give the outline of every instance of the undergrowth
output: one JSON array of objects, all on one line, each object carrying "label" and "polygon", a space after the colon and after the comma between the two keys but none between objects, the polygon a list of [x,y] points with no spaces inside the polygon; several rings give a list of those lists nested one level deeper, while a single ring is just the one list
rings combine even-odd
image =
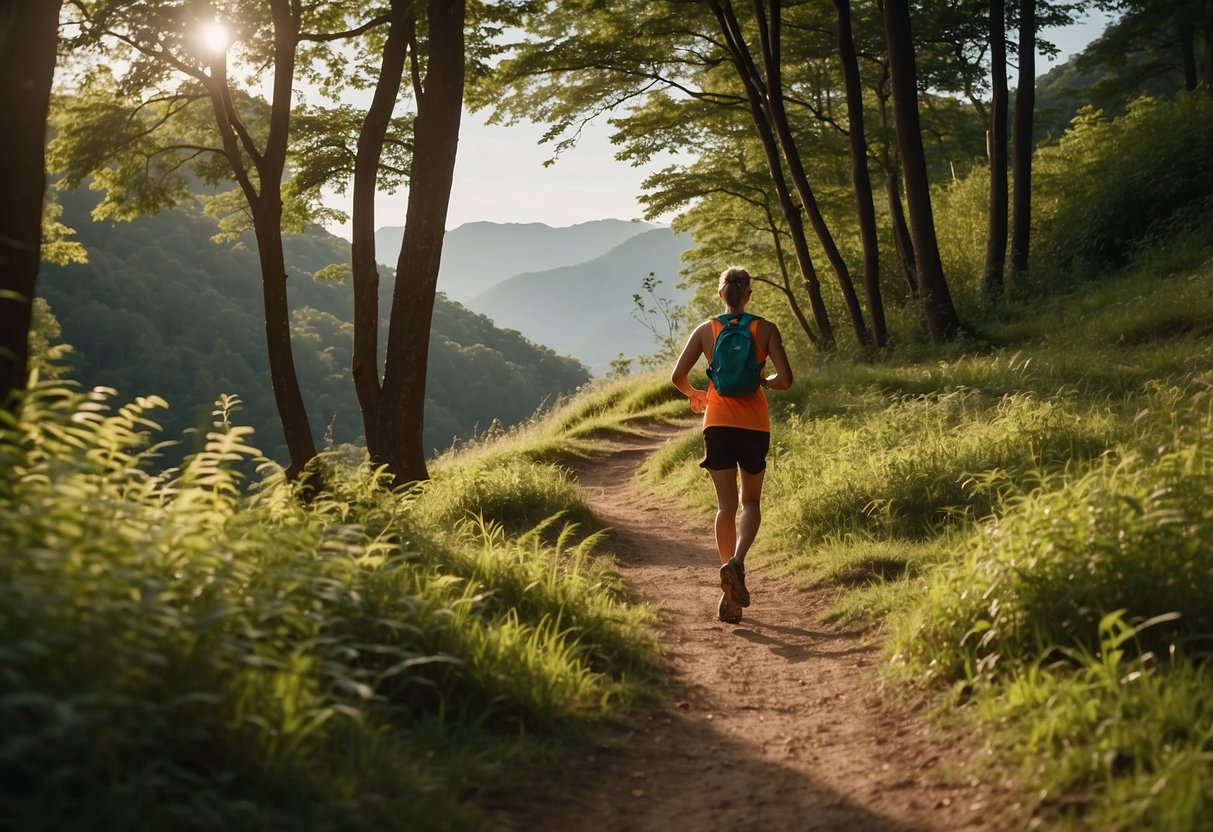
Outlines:
[{"label": "undergrowth", "polygon": [[[489,473],[448,470],[432,492],[391,493],[372,470],[328,466],[330,492],[305,505],[272,466],[264,465],[260,483],[242,484],[239,472],[259,456],[245,428],[231,423],[235,400],[222,400],[204,449],[175,470],[156,475],[155,412],[166,404],[152,396],[112,409],[111,392],[42,385],[27,394],[20,414],[0,417],[0,679],[0,826],[9,829],[356,829],[388,825],[412,829],[478,828],[483,822],[475,803],[526,786],[526,772],[552,759],[583,725],[646,693],[656,654],[645,609],[625,605],[617,575],[593,553],[598,538],[577,529],[585,509],[567,479],[524,459]],[[530,495],[524,508],[508,508],[522,492]]]},{"label": "undergrowth", "polygon": [[[973,327],[980,337],[943,347],[909,346],[867,361],[828,356],[798,371],[793,390],[771,396],[775,423],[764,491],[763,526],[751,557],[761,569],[834,594],[833,619],[853,625],[879,625],[889,649],[888,671],[910,684],[936,690],[969,720],[972,732],[998,751],[997,764],[1018,769],[1036,822],[1055,829],[1205,830],[1213,803],[1213,715],[1208,659],[1213,652],[1213,269],[1205,234],[1194,248],[1160,253],[1101,281],[1041,300],[993,310]],[[702,440],[691,434],[650,458],[644,473],[653,487],[678,493],[694,510],[711,511],[712,495],[696,465]]]}]

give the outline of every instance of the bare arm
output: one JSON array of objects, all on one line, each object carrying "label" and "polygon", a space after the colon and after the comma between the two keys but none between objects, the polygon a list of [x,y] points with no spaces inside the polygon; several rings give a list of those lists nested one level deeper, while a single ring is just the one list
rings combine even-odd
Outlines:
[{"label": "bare arm", "polygon": [[705,328],[710,328],[709,324],[705,322],[698,327],[691,335],[677,361],[671,375],[671,381],[681,392],[689,398],[692,411],[697,413],[702,412],[706,409],[707,399],[707,392],[693,387],[689,380],[689,375],[701,355],[706,355],[703,344],[703,337]]},{"label": "bare arm", "polygon": [[780,390],[785,390],[790,388],[793,382],[793,376],[788,359],[784,350],[780,333],[775,325],[771,323],[767,343],[767,351],[768,359],[774,366],[775,374],[763,378],[760,383],[767,389]]}]

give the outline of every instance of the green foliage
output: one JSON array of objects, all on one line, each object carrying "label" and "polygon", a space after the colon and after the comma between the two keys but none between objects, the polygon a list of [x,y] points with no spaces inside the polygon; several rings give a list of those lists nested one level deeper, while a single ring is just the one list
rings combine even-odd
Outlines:
[{"label": "green foliage", "polygon": [[593,524],[593,517],[577,485],[567,470],[556,465],[516,458],[492,457],[477,463],[438,469],[418,500],[417,512],[430,525],[441,528],[451,528],[470,519],[501,526],[508,532],[516,534],[559,514],[563,522],[584,525]]},{"label": "green foliage", "polygon": [[46,380],[62,378],[66,373],[66,366],[73,348],[61,342],[61,327],[50,306],[44,298],[35,297],[31,311],[32,319],[29,337],[29,356],[31,372],[36,372],[39,378]]},{"label": "green foliage", "polygon": [[[1024,782],[1024,796],[1046,828],[1196,830],[1207,826],[1213,723],[1207,660],[1213,647],[1213,481],[1213,265],[1204,235],[1194,231],[1169,238],[1122,273],[975,319],[983,339],[943,347],[907,346],[874,361],[824,357],[798,370],[794,389],[770,396],[775,423],[764,492],[763,527],[751,556],[763,569],[792,581],[837,593],[831,616],[855,626],[886,622],[891,675],[952,695],[962,723],[998,751],[993,763]],[[651,457],[644,476],[706,513],[713,508],[712,494],[695,466],[702,440],[692,433]]]},{"label": "green foliage", "polygon": [[248,498],[238,470],[260,454],[248,444],[249,428],[231,424],[236,399],[221,398],[203,449],[160,476],[147,473],[158,453],[153,416],[165,403],[151,396],[110,411],[110,392],[39,386],[26,395],[20,416],[0,415],[0,610],[0,735],[0,820],[7,829],[258,829],[294,826],[320,830],[403,824],[412,829],[477,828],[482,822],[465,800],[491,789],[524,787],[523,774],[580,722],[637,693],[654,659],[644,612],[624,607],[618,578],[592,556],[593,538],[573,545],[567,532],[547,544],[538,530],[511,539],[497,526],[428,527],[414,497],[387,492],[375,472],[330,466],[331,492],[303,506],[273,465]]},{"label": "green foliage", "polygon": [[1033,218],[1034,256],[1050,277],[1083,278],[1103,267],[1124,265],[1134,250],[1173,231],[1175,227],[1194,222],[1210,208],[1209,198],[1213,191],[1213,99],[1199,92],[1168,103],[1144,98],[1132,103],[1124,116],[1109,121],[1092,111],[1081,112],[1056,146],[1040,149],[1033,167],[1037,197]]},{"label": "green foliage", "polygon": [[1199,830],[1205,828],[1213,802],[1209,792],[1209,754],[1213,737],[1213,703],[1208,695],[1213,682],[1213,670],[1208,663],[1171,662],[1152,655],[1129,659],[1122,647],[1132,644],[1138,628],[1128,626],[1121,615],[1113,612],[1100,623],[1100,643],[1097,655],[1086,655],[1076,671],[1060,673],[1032,666],[996,695],[980,694],[977,709],[993,724],[1001,724],[994,740],[1004,751],[1022,759],[1029,776],[1042,785],[1039,815],[1061,828],[1136,830]]},{"label": "green foliage", "polygon": [[[245,403],[242,417],[257,431],[258,443],[271,458],[284,459],[281,429],[269,384],[257,255],[245,239],[232,246],[216,246],[209,241],[218,231],[215,221],[192,206],[122,224],[93,223],[88,215],[97,198],[86,191],[61,193],[65,215],[92,256],[88,265],[45,266],[38,287],[60,316],[64,340],[75,348],[70,360],[74,377],[90,385],[101,384],[131,395],[155,391],[175,404],[162,420],[171,436],[205,424],[209,404],[221,392],[238,389]],[[509,426],[526,419],[540,407],[586,382],[589,373],[576,362],[529,343],[517,333],[496,329],[490,321],[438,296],[434,312],[429,361],[425,448],[435,452],[487,428],[495,419]],[[349,262],[349,244],[314,227],[305,233],[284,237],[292,315],[292,343],[303,392],[320,444],[361,444],[362,426],[349,368],[352,360],[351,286],[329,279],[334,262]],[[381,281],[381,310],[387,310],[394,281],[385,274]]]},{"label": "green foliage", "polygon": [[930,616],[901,638],[908,658],[948,680],[1016,672],[1047,655],[1096,654],[1100,648],[1102,619],[1115,611],[1132,624],[1177,612],[1177,622],[1148,629],[1136,639],[1141,648],[1166,654],[1168,644],[1183,647],[1185,638],[1196,638],[1195,650],[1213,648],[1213,621],[1213,509],[1207,496],[1213,491],[1213,414],[1207,394],[1189,398],[1164,389],[1143,413],[1143,421],[1151,413],[1162,425],[1139,424],[1148,453],[1123,446],[1085,474],[1048,477],[973,536],[962,559],[940,574],[923,606]]}]

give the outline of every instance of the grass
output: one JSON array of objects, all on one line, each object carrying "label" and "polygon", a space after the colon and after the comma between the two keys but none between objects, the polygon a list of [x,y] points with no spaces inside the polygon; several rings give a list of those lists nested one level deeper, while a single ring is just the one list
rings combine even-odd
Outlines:
[{"label": "grass", "polygon": [[43,385],[28,395],[20,418],[7,417],[0,439],[0,665],[0,826],[13,829],[348,829],[389,824],[418,830],[486,827],[477,803],[525,792],[536,767],[553,766],[585,726],[649,694],[658,655],[647,610],[628,605],[611,564],[597,555],[598,537],[579,526],[589,515],[566,473],[523,452],[541,444],[522,439],[514,456],[495,450],[496,465],[448,460],[431,486],[393,495],[370,470],[330,466],[331,492],[303,506],[272,468],[249,492],[238,473],[259,456],[245,428],[232,424],[233,400],[222,401],[204,450],[178,470],[155,475],[154,414],[165,403],[150,397],[113,409],[109,393]]},{"label": "grass", "polygon": [[[833,619],[852,625],[879,624],[889,656],[887,672],[906,684],[933,690],[958,711],[968,731],[992,744],[999,765],[1016,769],[1043,828],[1204,830],[1213,801],[1213,712],[1208,659],[1213,650],[1213,273],[1213,255],[1206,242],[1177,244],[1101,280],[1046,299],[990,310],[976,322],[974,338],[943,347],[907,344],[888,356],[864,360],[830,356],[798,371],[795,389],[771,399],[776,421],[764,500],[764,524],[753,558],[772,574],[834,594]],[[694,464],[701,448],[694,436],[668,446],[646,464],[644,474],[654,486],[677,493],[695,510],[711,510],[711,496]]]}]

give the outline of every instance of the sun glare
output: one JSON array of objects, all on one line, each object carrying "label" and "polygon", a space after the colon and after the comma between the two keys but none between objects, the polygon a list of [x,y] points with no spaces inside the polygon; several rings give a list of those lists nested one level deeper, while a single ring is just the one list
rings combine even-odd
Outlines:
[{"label": "sun glare", "polygon": [[212,22],[203,26],[200,33],[201,43],[211,52],[224,52],[230,44],[230,35],[228,29],[223,25],[217,22]]}]

